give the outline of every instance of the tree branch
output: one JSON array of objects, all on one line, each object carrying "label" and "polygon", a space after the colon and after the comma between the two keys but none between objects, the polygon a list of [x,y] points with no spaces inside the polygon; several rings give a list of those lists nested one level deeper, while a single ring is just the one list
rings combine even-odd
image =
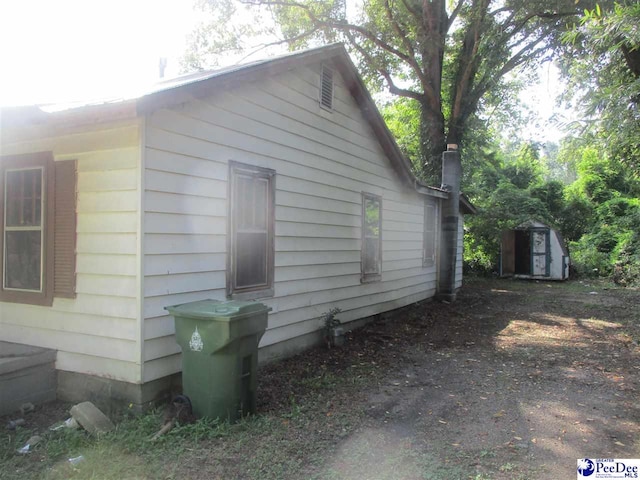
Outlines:
[{"label": "tree branch", "polygon": [[397,87],[390,73],[384,68],[376,65],[377,63],[366,50],[361,47],[350,34],[347,34],[351,44],[365,60],[370,65],[384,78],[387,83],[388,87],[390,93],[401,96],[414,99],[419,101],[422,99],[422,95],[418,92]]},{"label": "tree branch", "polygon": [[380,48],[394,55],[405,62],[410,63],[411,58],[406,54],[380,39],[372,32],[358,25],[351,24],[346,22],[338,22],[325,20],[320,18],[313,12],[309,6],[297,2],[284,0],[240,0],[242,3],[250,5],[266,5],[287,7],[298,8],[304,11],[317,30],[324,28],[332,28],[344,32],[351,31],[359,34],[372,42]]},{"label": "tree branch", "polygon": [[465,0],[459,0],[458,4],[456,6],[452,12],[448,19],[447,26],[447,31],[448,31],[460,12],[465,2]]},{"label": "tree branch", "polygon": [[316,30],[310,30],[302,33],[293,37],[282,39],[276,41],[263,43],[256,46],[253,50],[242,57],[237,63],[241,63],[256,53],[269,47],[278,45],[287,44],[313,36],[316,32]]},{"label": "tree branch", "polygon": [[620,47],[626,62],[627,66],[636,79],[640,77],[640,50],[637,48],[634,49],[628,46],[626,43],[621,43]]},{"label": "tree branch", "polygon": [[421,17],[420,12],[419,10],[415,9],[409,4],[407,0],[402,0],[402,2],[404,6],[407,10],[413,16],[416,21],[416,24],[418,24],[422,21]]},{"label": "tree branch", "polygon": [[405,31],[401,27],[395,18],[388,0],[384,0],[384,8],[387,18],[391,24],[394,31],[401,40],[404,47],[408,53],[406,61],[419,79],[422,84],[424,80],[424,73],[421,69],[416,60],[415,51],[408,39]]}]

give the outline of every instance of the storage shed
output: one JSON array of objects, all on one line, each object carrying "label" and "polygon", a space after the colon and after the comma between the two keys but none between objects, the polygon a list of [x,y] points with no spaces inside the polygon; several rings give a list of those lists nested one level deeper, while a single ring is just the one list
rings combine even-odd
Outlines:
[{"label": "storage shed", "polygon": [[142,405],[174,386],[180,377],[181,352],[174,335],[174,322],[164,307],[207,298],[257,300],[270,307],[267,330],[260,344],[261,361],[297,352],[321,340],[322,314],[338,306],[342,322],[357,321],[438,295],[452,300],[461,284],[462,217],[474,209],[460,193],[460,159],[457,151],[444,152],[444,187],[424,186],[414,177],[344,48],[338,44],[219,70],[200,72],[164,82],[146,94],[131,98],[55,110],[30,107],[2,110],[0,153],[1,249],[0,340],[55,349],[59,396],[72,401],[102,396]]},{"label": "storage shed", "polygon": [[543,223],[531,220],[526,222],[511,230],[507,230],[502,233],[500,265],[500,275],[504,277],[511,276],[518,278],[524,278],[554,280],[564,280],[568,278],[570,261],[569,253],[565,243],[560,233]]}]

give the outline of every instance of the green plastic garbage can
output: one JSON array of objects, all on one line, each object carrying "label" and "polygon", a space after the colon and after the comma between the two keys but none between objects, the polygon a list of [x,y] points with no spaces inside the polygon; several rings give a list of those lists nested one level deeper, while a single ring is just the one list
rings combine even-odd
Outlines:
[{"label": "green plastic garbage can", "polygon": [[199,417],[205,417],[235,420],[256,410],[257,368],[257,358],[258,344],[267,326],[268,312],[270,308],[260,303],[252,302],[204,300],[179,305],[164,307],[174,317],[177,343],[182,347],[182,373],[183,393],[190,398],[194,414]]}]

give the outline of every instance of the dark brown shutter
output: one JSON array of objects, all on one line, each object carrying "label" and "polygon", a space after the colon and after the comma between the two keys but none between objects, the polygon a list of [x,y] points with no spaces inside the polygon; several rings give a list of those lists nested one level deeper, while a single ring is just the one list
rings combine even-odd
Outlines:
[{"label": "dark brown shutter", "polygon": [[55,195],[54,244],[54,297],[75,298],[76,240],[76,160],[55,162]]}]

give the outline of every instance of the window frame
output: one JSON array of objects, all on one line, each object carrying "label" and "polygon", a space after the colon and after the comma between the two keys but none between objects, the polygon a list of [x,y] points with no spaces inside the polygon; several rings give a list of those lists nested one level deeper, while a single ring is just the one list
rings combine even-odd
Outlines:
[{"label": "window frame", "polygon": [[[439,244],[440,207],[439,209],[440,202],[436,200],[432,201],[429,199],[425,199],[424,204],[423,227],[423,267],[431,267],[437,265]],[[427,230],[428,223],[428,207],[433,207],[433,230]],[[433,256],[427,256],[427,246],[429,242],[429,235],[431,235],[433,240]]]},{"label": "window frame", "polygon": [[[55,207],[54,197],[55,187],[55,168],[53,155],[50,151],[26,154],[4,156],[0,158],[0,301],[38,305],[51,306],[53,302],[54,280],[54,229]],[[42,169],[41,198],[41,287],[39,291],[5,288],[6,272],[6,250],[5,239],[6,229],[6,191],[7,173],[11,171],[26,170]]]},{"label": "window frame", "polygon": [[[240,300],[248,300],[269,297],[274,295],[275,224],[275,170],[234,161],[229,161],[228,186],[227,202],[228,206],[227,219],[227,262],[226,283],[227,297]],[[263,178],[267,180],[267,209],[266,218],[267,226],[266,259],[267,281],[263,284],[246,287],[238,287],[236,275],[237,271],[237,226],[236,207],[234,199],[236,192],[236,180],[239,174],[246,175],[256,178]]]},{"label": "window frame", "polygon": [[[382,276],[382,235],[383,215],[382,198],[381,196],[366,192],[362,192],[361,223],[361,283],[367,283],[380,281]],[[373,200],[378,202],[379,213],[378,218],[378,259],[376,272],[365,272],[365,260],[366,256],[365,252],[366,244],[366,204],[367,200]]]}]

